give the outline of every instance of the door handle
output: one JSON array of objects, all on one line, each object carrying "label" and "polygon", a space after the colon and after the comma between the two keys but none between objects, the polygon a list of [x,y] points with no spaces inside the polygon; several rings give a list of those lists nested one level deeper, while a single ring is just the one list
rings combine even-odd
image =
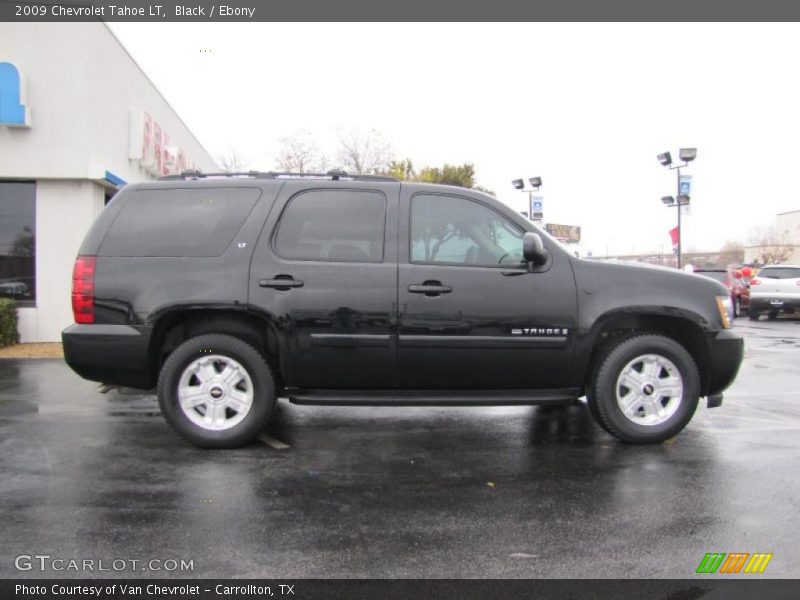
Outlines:
[{"label": "door handle", "polygon": [[271,279],[262,279],[258,282],[260,287],[276,289],[280,291],[285,291],[294,288],[298,288],[304,285],[303,281],[294,279],[289,275],[279,275]]},{"label": "door handle", "polygon": [[433,297],[442,294],[452,293],[452,286],[443,285],[438,281],[426,281],[422,284],[409,285],[408,290],[411,293],[415,293],[424,294],[429,297]]}]

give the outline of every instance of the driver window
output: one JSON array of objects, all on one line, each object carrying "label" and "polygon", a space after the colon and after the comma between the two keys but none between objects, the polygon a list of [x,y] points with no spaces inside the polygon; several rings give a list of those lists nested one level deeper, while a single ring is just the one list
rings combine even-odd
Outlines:
[{"label": "driver window", "polygon": [[500,214],[480,203],[459,197],[443,195],[421,194],[413,197],[411,208],[411,262],[418,263],[451,264],[494,267],[501,266],[517,266],[523,262],[522,247],[523,231]]}]

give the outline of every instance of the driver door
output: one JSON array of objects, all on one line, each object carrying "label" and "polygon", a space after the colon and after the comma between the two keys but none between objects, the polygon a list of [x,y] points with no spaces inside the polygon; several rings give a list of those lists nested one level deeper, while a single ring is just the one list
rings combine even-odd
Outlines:
[{"label": "driver door", "polygon": [[522,239],[525,229],[494,206],[477,197],[432,193],[404,186],[401,196],[399,263],[398,383],[400,387],[411,389],[552,389],[562,386],[563,370],[572,352],[576,319],[575,283],[569,260],[560,250],[549,248],[552,259],[547,269],[529,273],[522,259]]}]

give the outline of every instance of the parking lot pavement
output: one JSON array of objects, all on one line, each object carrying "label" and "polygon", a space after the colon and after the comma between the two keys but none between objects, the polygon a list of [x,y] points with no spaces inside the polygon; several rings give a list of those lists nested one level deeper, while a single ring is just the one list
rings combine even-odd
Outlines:
[{"label": "parking lot pavement", "polygon": [[718,410],[701,407],[685,432],[659,446],[640,447],[621,444],[593,424],[583,403],[563,408],[427,408],[299,407],[282,401],[276,419],[259,443],[237,451],[203,451],[186,444],[166,427],[151,396],[96,393],[97,385],[77,378],[61,361],[0,361],[0,500],[3,520],[0,541],[0,576],[79,576],[93,573],[16,571],[13,558],[21,554],[44,554],[68,559],[193,560],[193,572],[139,572],[128,565],[117,575],[220,577],[691,577],[706,552],[770,552],[775,554],[762,577],[799,576],[800,484],[800,394],[797,390],[800,349],[800,319],[752,322],[740,319],[735,326],[746,335],[746,358],[737,381]]}]

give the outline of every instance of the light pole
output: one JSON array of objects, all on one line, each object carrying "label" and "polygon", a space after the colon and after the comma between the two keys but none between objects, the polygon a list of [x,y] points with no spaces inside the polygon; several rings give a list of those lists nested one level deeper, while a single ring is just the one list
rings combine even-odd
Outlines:
[{"label": "light pole", "polygon": [[516,179],[511,182],[514,188],[521,191],[528,191],[529,198],[528,211],[530,220],[534,221],[533,204],[533,193],[538,191],[542,184],[542,177],[532,177],[527,180],[532,189],[530,190],[525,190],[525,179]]},{"label": "light pole", "polygon": [[681,207],[690,204],[690,195],[682,193],[681,186],[681,168],[685,167],[696,158],[697,152],[697,148],[683,148],[679,150],[679,157],[683,164],[673,165],[670,152],[666,152],[658,155],[657,157],[660,163],[671,170],[677,170],[677,197],[665,196],[661,198],[662,203],[666,206],[670,207],[674,205],[677,209],[677,268],[681,269],[681,239],[682,235],[681,222]]}]

